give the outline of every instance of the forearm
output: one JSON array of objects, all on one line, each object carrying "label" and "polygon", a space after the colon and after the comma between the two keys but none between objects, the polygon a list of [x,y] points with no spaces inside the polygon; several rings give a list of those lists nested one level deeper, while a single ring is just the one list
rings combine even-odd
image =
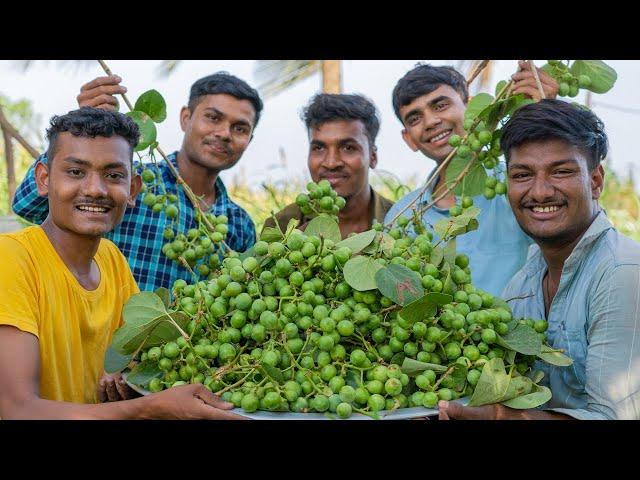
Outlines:
[{"label": "forearm", "polygon": [[82,420],[149,419],[153,417],[151,413],[154,409],[154,396],[149,396],[124,401],[94,404],[80,404],[47,400],[37,397],[24,401],[4,403],[0,416],[4,419],[37,419],[60,420]]}]

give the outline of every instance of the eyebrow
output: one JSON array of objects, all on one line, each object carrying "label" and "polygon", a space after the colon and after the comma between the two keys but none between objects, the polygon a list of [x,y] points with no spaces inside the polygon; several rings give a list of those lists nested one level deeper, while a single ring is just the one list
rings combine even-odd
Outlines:
[{"label": "eyebrow", "polygon": [[[91,162],[85,160],[70,156],[63,159],[63,162],[84,166],[91,166]],[[115,162],[111,162],[102,167],[102,169],[125,168],[127,164],[124,162],[117,161]]]},{"label": "eyebrow", "polygon": [[[450,100],[450,97],[449,97],[445,95],[441,95],[429,101],[427,105],[432,106],[444,100]],[[420,113],[420,108],[415,108],[406,113],[404,117],[404,121],[407,121],[410,116],[417,113]]]},{"label": "eyebrow", "polygon": [[[223,117],[228,116],[223,112],[214,107],[208,107],[204,109],[206,110],[204,111],[212,111],[217,114]],[[251,127],[251,123],[247,120],[243,119],[240,119],[235,122],[235,124],[240,124],[245,125]]]},{"label": "eyebrow", "polygon": [[[566,164],[570,164],[577,165],[578,161],[572,158],[568,158],[570,159],[565,159],[552,162],[552,163],[548,166],[552,168]],[[528,169],[532,168],[528,165],[513,163],[509,165],[509,169],[515,169],[519,168],[524,169]]]}]

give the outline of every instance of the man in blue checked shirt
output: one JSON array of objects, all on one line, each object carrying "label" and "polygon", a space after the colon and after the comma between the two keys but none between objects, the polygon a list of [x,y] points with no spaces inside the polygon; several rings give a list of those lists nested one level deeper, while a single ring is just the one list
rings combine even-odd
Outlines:
[{"label": "man in blue checked shirt", "polygon": [[[454,148],[447,143],[452,134],[464,136],[464,113],[469,96],[465,78],[452,67],[444,66],[418,65],[399,80],[393,91],[392,99],[395,113],[403,125],[402,136],[406,144],[415,152],[420,152],[440,165]],[[457,250],[468,255],[474,284],[494,295],[499,295],[509,280],[524,264],[528,248],[532,242],[520,229],[505,198],[500,195],[490,201],[481,195],[473,198],[474,203],[481,211],[478,217],[479,229],[457,237]],[[433,201],[432,192],[445,191],[445,174],[441,175],[425,192],[421,193],[421,187],[400,199],[385,216],[385,223],[391,222],[404,209],[415,200],[417,209]],[[540,96],[533,74],[524,63],[520,63],[520,70],[512,76],[514,81],[513,94],[521,93],[537,100]],[[426,225],[435,225],[439,220],[449,217],[449,208],[456,204],[456,197],[449,193],[423,214],[422,219]],[[537,70],[547,98],[555,97],[558,91],[558,84],[543,71]],[[409,208],[402,215],[410,218],[413,210]]]},{"label": "man in blue checked shirt", "polygon": [[552,348],[564,351],[573,361],[572,366],[560,367],[538,362],[537,367],[545,373],[542,382],[551,389],[553,396],[541,409],[517,410],[498,404],[466,408],[455,402],[440,402],[440,419],[640,419],[640,244],[620,234],[609,221],[598,202],[604,183],[604,170],[600,163],[606,157],[608,143],[602,122],[591,111],[558,100],[543,100],[519,109],[504,127],[501,142],[507,162],[509,200],[519,225],[535,242],[525,265],[508,284],[503,294],[510,302],[515,317],[543,318],[548,321],[548,342]]},{"label": "man in blue checked shirt", "polygon": [[[226,215],[228,219],[228,231],[226,242],[232,249],[241,252],[255,244],[255,226],[247,212],[230,199],[219,173],[234,166],[239,160],[249,144],[263,108],[263,104],[257,92],[244,81],[227,73],[220,72],[200,79],[191,86],[188,106],[181,108],[180,125],[185,134],[180,150],[168,156],[186,183],[201,200],[201,209],[217,216]],[[143,205],[139,195],[135,207],[127,209],[122,223],[106,237],[113,241],[127,258],[133,274],[141,291],[148,291],[163,287],[169,288],[178,279],[193,281],[192,273],[160,252],[164,243],[163,231],[171,222],[163,212],[154,213],[151,208]],[[35,164],[29,169],[14,198],[13,209],[16,214],[34,223],[42,224],[48,213],[47,198],[38,196],[34,174]],[[83,86],[77,100],[80,105],[115,110],[119,104],[114,95],[125,93],[127,88],[120,85],[121,78],[117,76],[98,77]],[[181,189],[166,164],[161,160],[158,167],[168,193],[178,196],[179,220],[177,231],[185,231],[198,226],[194,216],[194,207]],[[42,155],[37,161],[47,162],[46,155]]]}]

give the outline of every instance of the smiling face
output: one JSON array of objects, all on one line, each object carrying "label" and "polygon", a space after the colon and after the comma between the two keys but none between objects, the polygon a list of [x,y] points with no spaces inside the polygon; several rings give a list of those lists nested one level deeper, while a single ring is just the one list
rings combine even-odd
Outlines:
[{"label": "smiling face", "polygon": [[369,187],[368,176],[368,168],[375,168],[377,161],[377,155],[374,147],[370,145],[364,124],[358,120],[337,120],[323,123],[309,129],[310,143],[310,149],[308,159],[308,165],[313,181],[318,182],[323,179],[328,180],[334,190],[341,196],[348,200]]},{"label": "smiling face", "polygon": [[508,166],[508,197],[515,216],[521,228],[537,242],[550,245],[562,245],[572,242],[584,233],[590,225],[599,209],[597,201],[602,191],[604,175],[604,170],[601,165],[589,172],[587,158],[579,149],[561,140],[549,140],[524,143],[518,147],[511,149]]},{"label": "smiling face", "polygon": [[199,99],[192,112],[188,107],[183,107],[181,114],[181,126],[185,134],[182,147],[189,159],[193,162],[209,170],[218,172],[233,167],[238,161],[247,147],[252,137],[253,127],[255,123],[255,110],[250,100],[240,100],[228,94],[214,94],[204,96]]},{"label": "smiling face", "polygon": [[402,134],[404,140],[413,151],[420,151],[425,155],[438,163],[442,162],[453,149],[448,143],[449,138],[453,133],[463,136],[465,132],[463,126],[465,105],[459,93],[448,85],[442,84],[430,93],[420,96],[407,105],[400,107],[399,111],[404,127]]},{"label": "smiling face", "polygon": [[50,160],[49,165],[38,163],[36,167],[36,178],[39,195],[48,195],[49,207],[49,215],[55,225],[62,230],[84,236],[101,236],[110,231],[122,220],[126,207],[135,205],[135,198],[141,186],[140,176],[136,175],[132,182],[131,157],[131,147],[124,138],[119,136],[105,137],[77,137],[67,132],[63,132],[57,137],[54,157]]}]

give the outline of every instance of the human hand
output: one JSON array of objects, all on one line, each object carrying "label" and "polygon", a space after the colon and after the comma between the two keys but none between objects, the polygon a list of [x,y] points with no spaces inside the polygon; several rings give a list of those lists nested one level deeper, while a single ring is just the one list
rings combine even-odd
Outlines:
[{"label": "human hand", "polygon": [[149,409],[148,417],[158,419],[170,419],[193,420],[199,419],[218,420],[242,420],[247,418],[230,412],[234,405],[224,401],[200,384],[190,384],[171,388],[148,396],[152,403]]},{"label": "human hand", "polygon": [[523,420],[519,410],[512,409],[500,404],[493,404],[476,407],[466,407],[457,402],[439,401],[438,406],[439,413],[438,420],[448,420],[452,419],[461,420]]},{"label": "human hand", "polygon": [[114,95],[119,94],[123,94],[127,91],[126,87],[119,85],[122,80],[119,76],[113,75],[110,76],[98,77],[82,86],[80,93],[77,97],[77,102],[80,107],[91,107],[117,111],[119,107],[119,103],[117,99]]},{"label": "human hand", "polygon": [[[542,99],[534,75],[528,62],[519,60],[519,67],[517,72],[511,76],[514,83],[512,93],[517,94],[521,93],[537,102]],[[555,79],[542,70],[536,67],[536,68],[546,99],[554,99],[558,95],[559,85]]]},{"label": "human hand", "polygon": [[127,385],[120,373],[110,374],[105,373],[101,378],[98,383],[97,389],[98,393],[98,398],[101,403],[108,402],[112,402],[134,398],[139,396],[136,392]]}]

